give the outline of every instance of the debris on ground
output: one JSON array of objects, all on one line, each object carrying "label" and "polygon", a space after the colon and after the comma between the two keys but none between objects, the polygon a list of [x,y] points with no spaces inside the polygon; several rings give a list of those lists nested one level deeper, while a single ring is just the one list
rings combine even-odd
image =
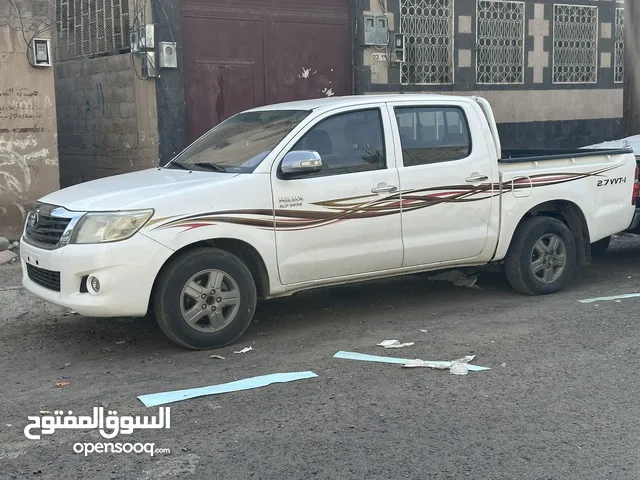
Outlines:
[{"label": "debris on ground", "polygon": [[385,340],[378,344],[376,345],[384,347],[385,349],[392,348],[401,348],[414,345],[414,342],[402,343],[400,341],[393,339],[395,340]]},{"label": "debris on ground", "polygon": [[4,265],[9,263],[12,262],[18,258],[17,254],[8,250],[3,250],[5,251],[0,251],[0,265]]},{"label": "debris on ground", "polygon": [[423,333],[427,333],[429,331],[425,329],[420,329],[419,331]]},{"label": "debris on ground", "polygon": [[47,415],[51,414],[51,411],[45,410],[41,410],[39,413],[42,415]]},{"label": "debris on ground", "polygon": [[[461,363],[467,363],[473,360],[476,355],[468,356],[452,361],[427,361],[419,359],[406,359],[378,356],[351,352],[339,351],[334,356],[334,358],[375,362],[395,364],[399,364],[403,367],[427,367],[437,369],[450,369],[454,364]],[[468,371],[482,371],[489,370],[491,368],[468,364]]]},{"label": "debris on ground", "polygon": [[473,276],[463,277],[454,282],[454,286],[465,287],[470,288],[477,289],[481,290],[481,286],[480,288],[476,283],[478,279],[479,275],[475,275]]},{"label": "debris on ground", "polygon": [[309,371],[300,372],[280,373],[259,376],[217,385],[196,388],[143,395],[136,397],[147,407],[151,407],[185,400],[199,397],[239,391],[260,388],[276,383],[283,383],[316,377],[316,373]]},{"label": "debris on ground", "polygon": [[455,286],[465,287],[479,290],[483,290],[480,286],[476,285],[479,275],[477,274],[466,273],[459,270],[450,270],[428,277],[428,280],[439,281],[446,281],[451,283]]},{"label": "debris on ground", "polygon": [[9,249],[11,245],[11,242],[5,237],[0,237],[0,252],[5,251]]},{"label": "debris on ground", "polygon": [[127,342],[127,340],[122,340],[120,341],[116,341],[116,344],[119,345],[126,344]]},{"label": "debris on ground", "polygon": [[449,368],[449,373],[455,375],[467,375],[469,370],[468,368],[468,364],[464,363],[455,363]]},{"label": "debris on ground", "polygon": [[64,387],[70,385],[70,382],[66,381],[59,381],[61,382],[56,382],[55,385],[57,387]]},{"label": "debris on ground", "polygon": [[506,363],[502,363],[501,366],[502,368],[506,368]]},{"label": "debris on ground", "polygon": [[225,360],[225,357],[218,355],[211,355],[210,358],[215,359]]},{"label": "debris on ground", "polygon": [[470,356],[466,356],[462,358],[447,362],[448,361],[426,361],[418,359],[409,361],[402,366],[407,368],[416,367],[425,367],[444,370],[448,368],[451,374],[460,375],[467,375],[468,371],[472,368],[467,364],[474,359],[475,355]]},{"label": "debris on ground", "polygon": [[78,312],[77,312],[73,310],[69,310],[62,315],[64,316],[70,316],[79,315]]},{"label": "debris on ground", "polygon": [[239,351],[234,351],[235,354],[241,354],[246,353],[254,349],[250,346],[248,347],[246,347]]},{"label": "debris on ground", "polygon": [[613,296],[601,297],[586,299],[582,300],[578,300],[578,302],[583,303],[592,303],[600,301],[611,301],[620,299],[624,299],[640,297],[640,293],[633,293],[629,294],[625,294]]}]

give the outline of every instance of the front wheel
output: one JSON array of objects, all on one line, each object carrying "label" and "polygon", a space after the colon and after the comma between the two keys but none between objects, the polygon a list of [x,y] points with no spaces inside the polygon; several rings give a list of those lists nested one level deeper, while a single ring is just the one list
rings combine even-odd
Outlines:
[{"label": "front wheel", "polygon": [[159,277],[153,300],[154,313],[158,324],[167,337],[175,343],[185,348],[199,350],[223,347],[237,340],[249,327],[255,311],[257,295],[254,279],[245,264],[235,256],[225,251],[211,248],[189,250],[175,259],[165,268]]},{"label": "front wheel", "polygon": [[528,295],[538,295],[554,293],[560,290],[568,283],[576,268],[576,250],[575,241],[571,232],[567,226],[559,220],[548,217],[534,217],[525,219],[517,229],[505,259],[506,275],[512,287],[520,293]]}]

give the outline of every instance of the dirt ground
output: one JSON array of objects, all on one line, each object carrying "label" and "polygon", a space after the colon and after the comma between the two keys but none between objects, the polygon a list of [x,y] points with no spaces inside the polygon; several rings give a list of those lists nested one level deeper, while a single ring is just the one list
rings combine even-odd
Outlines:
[{"label": "dirt ground", "polygon": [[[190,352],[170,344],[151,320],[87,319],[43,303],[21,290],[18,264],[0,267],[0,413],[0,461],[2,478],[155,479],[163,478],[262,479],[587,479],[640,479],[637,433],[640,429],[640,383],[634,378],[640,366],[639,298],[580,304],[581,299],[638,292],[640,273],[640,238],[626,237],[615,240],[607,255],[581,269],[565,292],[545,297],[525,297],[512,292],[501,274],[483,274],[478,281],[482,291],[429,280],[423,275],[322,290],[260,304],[254,324],[238,344],[213,352]],[[28,416],[61,409],[87,416],[94,406],[117,410],[120,415],[157,415],[157,408],[145,408],[137,395],[217,384],[270,373],[313,370],[319,377],[252,390],[198,398],[171,404],[171,429],[138,431],[113,441],[146,442],[171,450],[169,454],[95,453],[86,456],[74,452],[74,443],[105,442],[95,430],[65,430],[30,441],[23,433]],[[492,368],[488,371],[456,376],[443,371],[332,358],[340,350],[406,358],[445,360],[476,354],[475,364]],[[389,338],[416,345],[389,351],[375,345]],[[248,346],[254,349],[244,354],[232,353]],[[70,382],[58,388],[56,382]]]}]

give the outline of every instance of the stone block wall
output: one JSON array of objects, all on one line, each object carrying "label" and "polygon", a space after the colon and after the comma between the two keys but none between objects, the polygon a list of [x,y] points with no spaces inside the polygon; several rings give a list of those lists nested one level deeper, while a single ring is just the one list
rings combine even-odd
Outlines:
[{"label": "stone block wall", "polygon": [[130,54],[118,54],[96,58],[71,60],[57,63],[55,68],[59,139],[60,169],[60,180],[63,187],[103,177],[157,166],[157,123],[155,89],[154,81],[138,79]]}]

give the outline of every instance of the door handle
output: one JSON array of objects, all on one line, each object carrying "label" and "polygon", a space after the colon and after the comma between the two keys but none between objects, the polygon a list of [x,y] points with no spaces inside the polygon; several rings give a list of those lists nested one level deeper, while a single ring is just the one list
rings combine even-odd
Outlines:
[{"label": "door handle", "polygon": [[371,189],[372,193],[389,193],[397,191],[399,189],[395,186],[387,185],[380,185],[376,187],[375,186],[372,190]]},{"label": "door handle", "polygon": [[467,178],[466,177],[466,182],[471,183],[476,183],[488,180],[488,177],[484,175],[477,175],[479,176],[474,176]]}]

